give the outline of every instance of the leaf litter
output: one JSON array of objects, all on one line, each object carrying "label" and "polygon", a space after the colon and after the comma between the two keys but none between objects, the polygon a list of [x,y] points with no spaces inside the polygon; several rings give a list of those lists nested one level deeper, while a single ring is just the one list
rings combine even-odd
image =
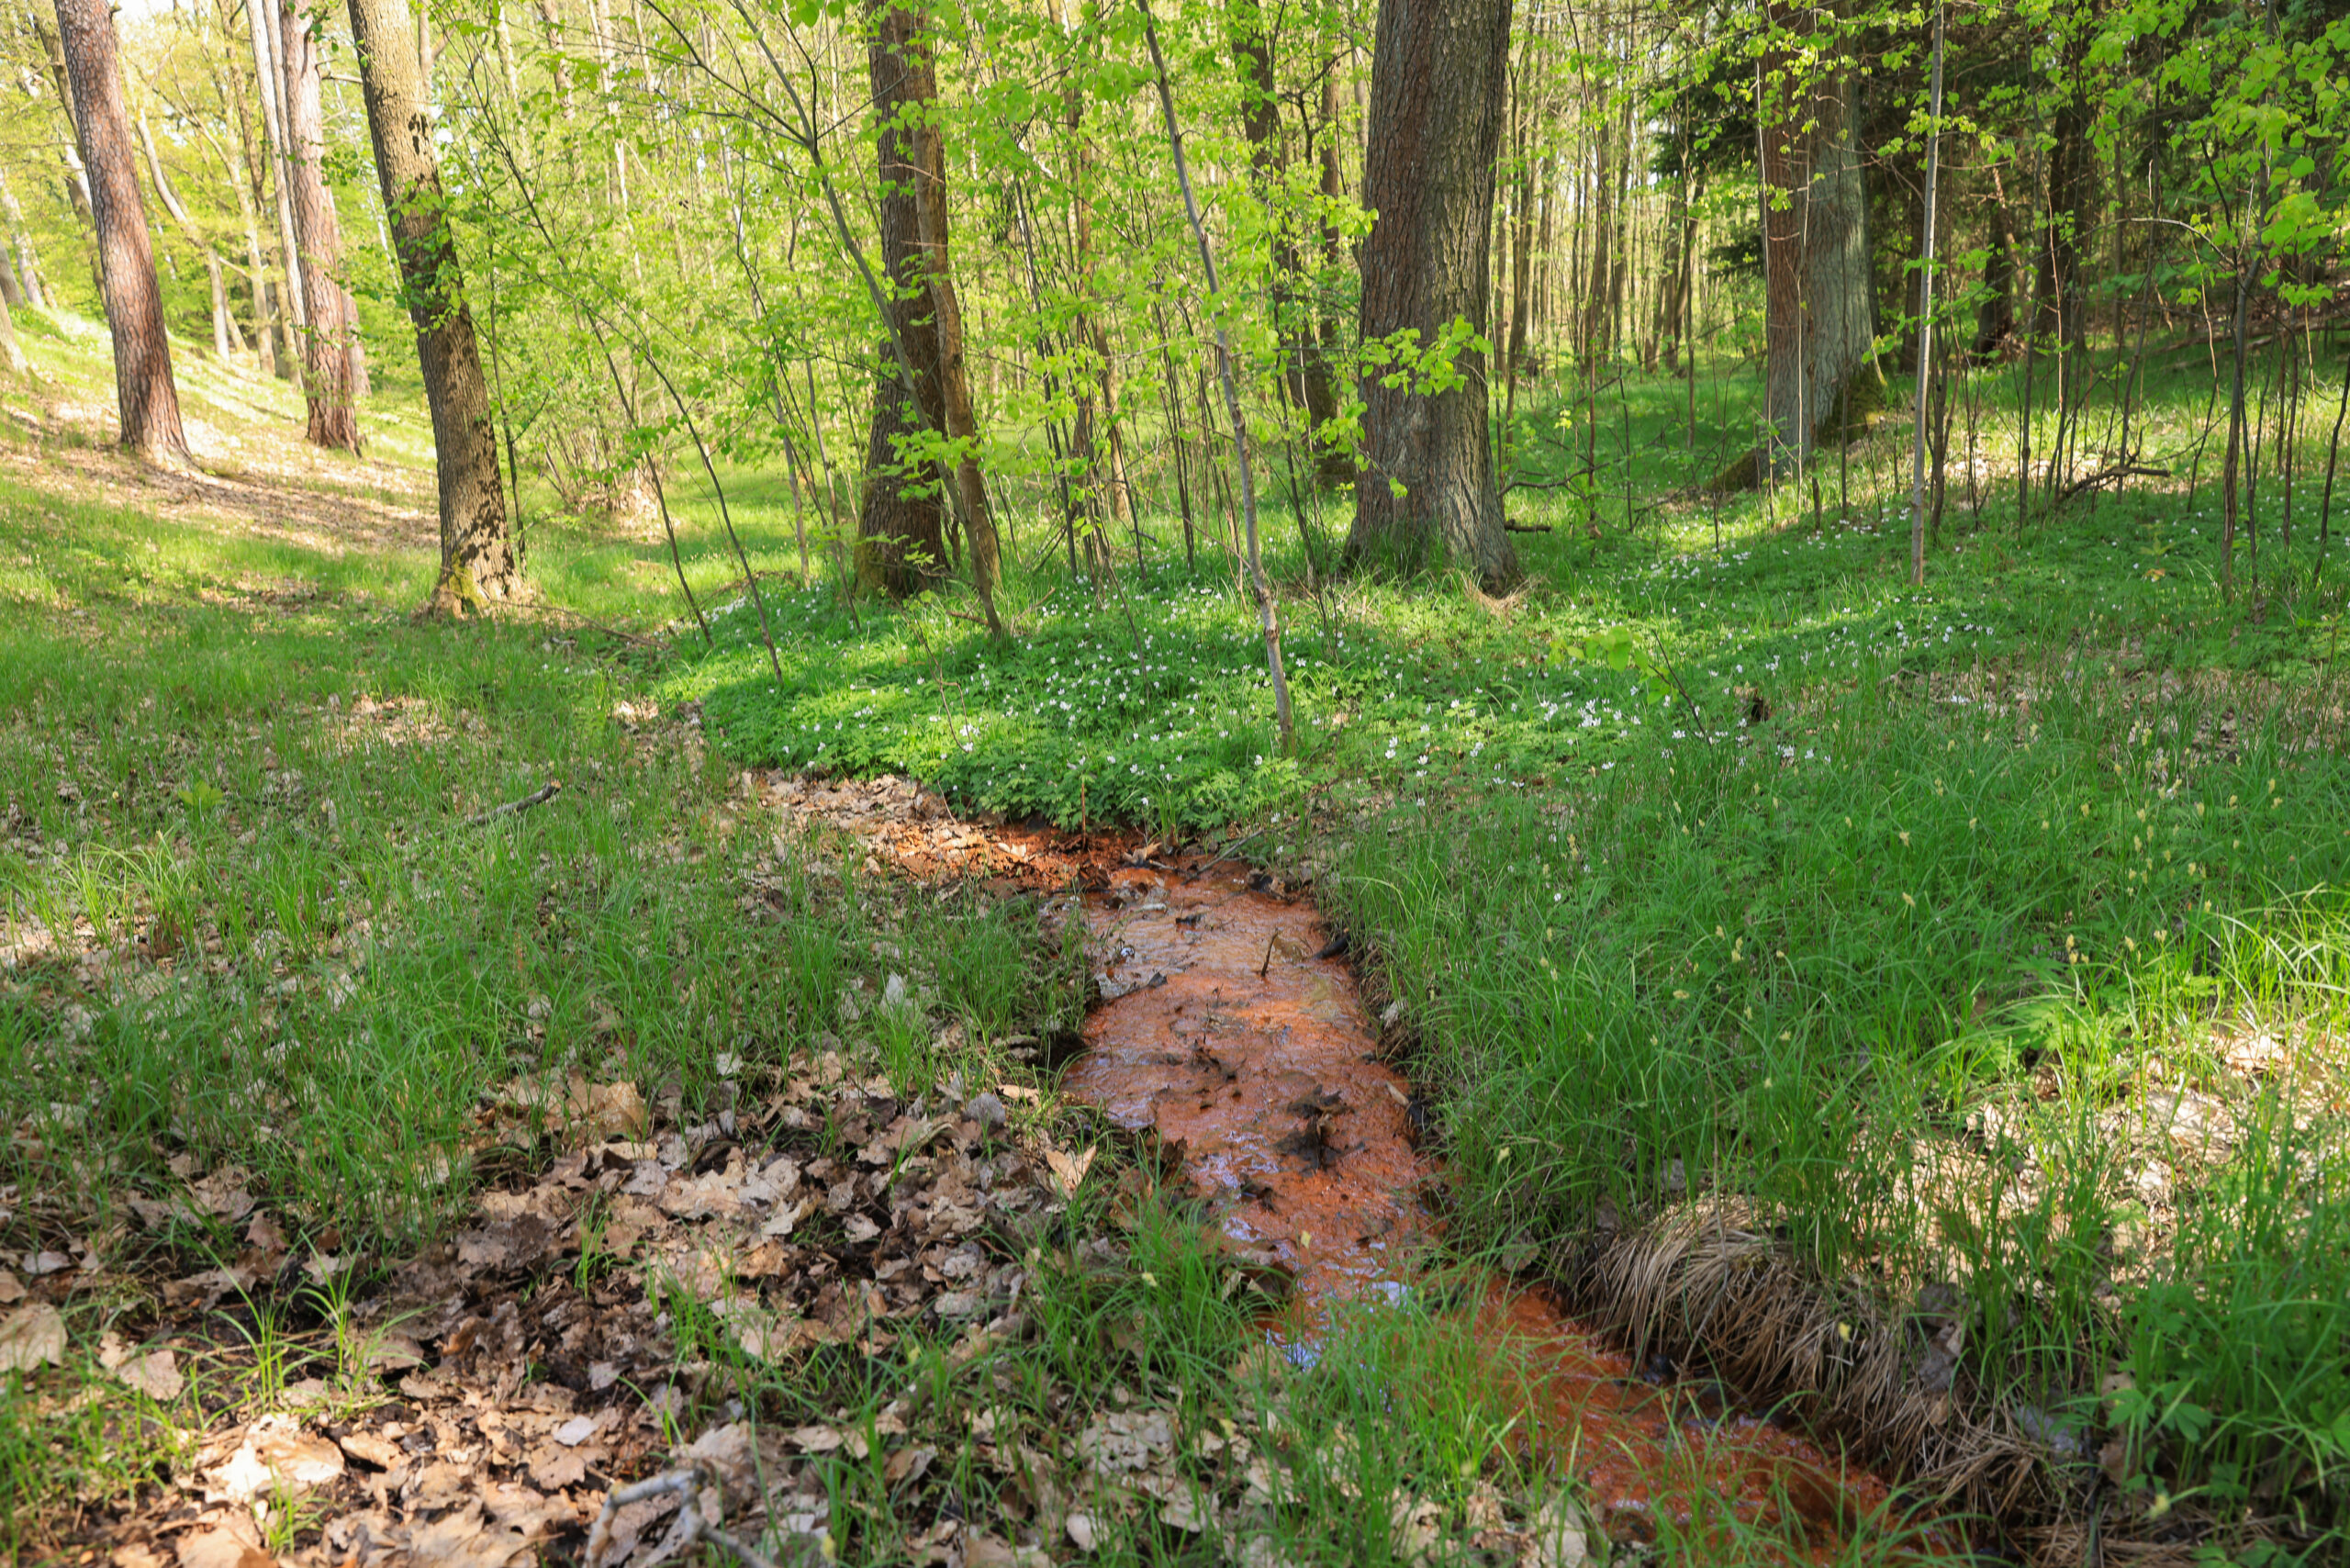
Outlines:
[{"label": "leaf litter", "polygon": [[[87,1240],[0,1277],[0,1367],[95,1364],[178,1438],[178,1455],[125,1506],[91,1515],[82,1535],[122,1567],[267,1568],[271,1562],[478,1568],[581,1554],[603,1568],[658,1564],[701,1540],[756,1541],[828,1558],[869,1520],[837,1516],[838,1464],[874,1463],[906,1520],[902,1552],[940,1568],[1047,1568],[1140,1527],[1192,1538],[1247,1568],[1282,1568],[1280,1519],[1312,1505],[1300,1475],[1327,1464],[1274,1404],[1237,1423],[1118,1385],[1054,1394],[1071,1422],[1059,1431],[1003,1407],[950,1411],[911,1388],[870,1415],[762,1425],[724,1394],[723,1357],[800,1369],[820,1357],[885,1358],[909,1334],[948,1345],[948,1364],[969,1367],[1036,1334],[1024,1303],[1042,1238],[1070,1207],[1104,1149],[1037,1083],[893,1082],[873,1045],[823,1035],[777,1062],[724,1061],[733,1103],[706,1121],[609,1067],[512,1079],[478,1109],[477,1150],[544,1149],[487,1183],[449,1235],[364,1288],[334,1234],[292,1236],[234,1165],[174,1164],[175,1190],[126,1204],[143,1230],[230,1237],[198,1270],[146,1286],[149,1305],[76,1343],[62,1308],[111,1276]],[[1241,1009],[1200,993],[1181,957],[1120,978],[1119,922],[1162,919],[1192,945],[1219,924],[1214,910],[1170,890],[1174,846],[958,821],[937,798],[901,779],[837,782],[744,774],[741,810],[776,812],[779,840],[845,834],[863,874],[1048,895],[1045,915],[1109,938],[1096,989],[1190,1006],[1192,1095],[1249,1073],[1275,1096],[1270,1154],[1326,1185],[1384,1171],[1360,1128],[1371,1118],[1404,1124],[1404,1085],[1382,1068],[1337,1087],[1277,1063],[1233,1065]],[[1424,1237],[1412,1175],[1332,1226],[1317,1252],[1308,1215],[1278,1214],[1266,1182],[1176,1142],[1167,1149],[1226,1215],[1235,1272],[1274,1290],[1335,1259],[1343,1276],[1393,1276]],[[1397,1558],[1580,1568],[1597,1542],[1580,1505],[1563,1495],[1539,1508],[1478,1482],[1464,1504],[1399,1491],[1387,1502]],[[1263,943],[1256,978],[1322,974],[1336,952],[1308,929]],[[844,995],[844,1018],[879,1007],[928,1027],[924,989],[893,971],[878,995]],[[1114,1226],[1058,1254],[1069,1266],[1116,1274],[1127,1266]],[[265,1317],[298,1298],[324,1320],[290,1352]],[[1122,1159],[1109,1218],[1128,1215],[1149,1179]],[[974,1512],[953,1473],[994,1476],[995,1504]],[[1312,997],[1313,1012],[1360,1014],[1349,985]],[[1242,879],[1251,897],[1287,892],[1262,875]],[[1065,894],[1073,882],[1112,890],[1088,905]],[[934,1043],[957,1060],[960,1035],[949,1025]],[[226,1348],[216,1326],[226,1315],[246,1344]],[[1256,1224],[1228,1223],[1253,1198]]]}]

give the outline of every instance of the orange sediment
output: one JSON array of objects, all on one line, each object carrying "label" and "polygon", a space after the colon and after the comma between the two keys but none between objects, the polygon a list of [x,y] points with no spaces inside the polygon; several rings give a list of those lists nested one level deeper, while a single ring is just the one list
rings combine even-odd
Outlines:
[{"label": "orange sediment", "polygon": [[[1118,866],[1083,898],[1101,1001],[1085,1025],[1088,1052],[1070,1067],[1065,1086],[1125,1127],[1153,1129],[1203,1193],[1236,1252],[1294,1274],[1304,1307],[1406,1291],[1436,1227],[1419,1195],[1437,1168],[1416,1150],[1410,1084],[1380,1059],[1352,974],[1312,907],[1256,891],[1245,865],[1192,857],[1168,865]],[[1575,1473],[1594,1518],[1616,1540],[1653,1540],[1661,1514],[1685,1534],[1738,1520],[1779,1537],[1792,1559],[1819,1560],[1885,1505],[1889,1488],[1770,1421],[1732,1409],[1712,1383],[1656,1383],[1544,1297],[1494,1280],[1472,1321],[1494,1366],[1517,1369],[1527,1407],[1518,1428],[1539,1462]]]}]

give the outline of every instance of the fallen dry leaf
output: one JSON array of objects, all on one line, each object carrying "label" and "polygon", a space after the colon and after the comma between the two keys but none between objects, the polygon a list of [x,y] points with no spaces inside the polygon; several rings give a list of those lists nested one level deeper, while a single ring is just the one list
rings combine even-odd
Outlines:
[{"label": "fallen dry leaf", "polygon": [[304,1431],[283,1417],[271,1417],[255,1425],[234,1452],[210,1476],[218,1491],[233,1500],[243,1500],[288,1487],[305,1489],[316,1486],[344,1473],[342,1453],[333,1441]]},{"label": "fallen dry leaf", "polygon": [[192,1531],[180,1539],[175,1552],[180,1568],[277,1568],[276,1561],[269,1552],[224,1529]]},{"label": "fallen dry leaf", "polygon": [[21,1306],[0,1321],[0,1372],[25,1372],[42,1364],[62,1365],[66,1338],[64,1321],[55,1306],[39,1302]]},{"label": "fallen dry leaf", "polygon": [[1172,1448],[1176,1433],[1174,1422],[1166,1410],[1114,1412],[1098,1417],[1080,1431],[1075,1440],[1075,1451],[1089,1468],[1103,1475],[1145,1470],[1158,1455]]},{"label": "fallen dry leaf", "polygon": [[1074,1156],[1057,1149],[1046,1149],[1045,1159],[1054,1183],[1064,1199],[1072,1198],[1094,1159],[1097,1148],[1091,1145]]},{"label": "fallen dry leaf", "polygon": [[396,1443],[378,1434],[364,1431],[354,1431],[344,1435],[337,1440],[343,1451],[351,1457],[377,1469],[387,1471],[405,1467],[408,1456]]},{"label": "fallen dry leaf", "polygon": [[127,1386],[161,1403],[166,1403],[177,1398],[185,1387],[185,1378],[176,1368],[176,1353],[168,1348],[127,1357],[110,1370]]},{"label": "fallen dry leaf", "polygon": [[0,1268],[0,1305],[9,1305],[20,1300],[26,1293],[25,1287],[13,1272]]}]

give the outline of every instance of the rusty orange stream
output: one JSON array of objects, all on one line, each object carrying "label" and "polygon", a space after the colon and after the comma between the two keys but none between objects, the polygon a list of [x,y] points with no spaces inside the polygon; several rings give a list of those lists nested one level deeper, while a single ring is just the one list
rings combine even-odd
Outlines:
[{"label": "rusty orange stream", "polygon": [[[1329,935],[1309,904],[1286,902],[1253,890],[1245,865],[1198,858],[1118,868],[1083,900],[1102,1000],[1085,1025],[1089,1051],[1071,1067],[1066,1086],[1126,1128],[1151,1128],[1181,1156],[1237,1250],[1293,1271],[1306,1305],[1404,1291],[1416,1276],[1416,1259],[1435,1228],[1417,1194],[1435,1169],[1413,1148],[1409,1083],[1379,1060],[1352,974],[1340,958],[1322,956]],[[1474,1318],[1497,1358],[1529,1367],[1529,1438],[1555,1465],[1572,1464],[1602,1526],[1617,1540],[1653,1540],[1658,1509],[1683,1522],[1734,1513],[1784,1535],[1794,1556],[1818,1558],[1885,1502],[1888,1487],[1774,1424],[1728,1408],[1705,1392],[1647,1383],[1625,1357],[1545,1300],[1496,1282]]]}]

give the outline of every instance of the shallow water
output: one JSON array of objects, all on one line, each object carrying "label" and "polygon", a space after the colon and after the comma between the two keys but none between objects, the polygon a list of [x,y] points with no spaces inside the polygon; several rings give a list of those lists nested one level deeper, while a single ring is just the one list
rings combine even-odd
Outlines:
[{"label": "shallow water", "polygon": [[[1437,1226],[1419,1197],[1437,1168],[1413,1147],[1415,1105],[1409,1082],[1381,1061],[1353,976],[1313,907],[1259,891],[1246,865],[1195,857],[1113,868],[1082,900],[1100,1002],[1084,1027],[1088,1051],[1070,1067],[1064,1086],[1129,1129],[1153,1128],[1207,1200],[1237,1253],[1295,1275],[1300,1308],[1274,1332],[1308,1358],[1320,1310],[1334,1303],[1408,1292]],[[1528,1439],[1543,1461],[1581,1476],[1593,1514],[1617,1540],[1654,1540],[1660,1509],[1680,1522],[1730,1512],[1784,1536],[1792,1557],[1819,1560],[1887,1499],[1886,1483],[1822,1451],[1801,1436],[1732,1406],[1714,1385],[1649,1382],[1623,1354],[1540,1295],[1494,1279],[1472,1317],[1496,1364],[1525,1368]]]}]

